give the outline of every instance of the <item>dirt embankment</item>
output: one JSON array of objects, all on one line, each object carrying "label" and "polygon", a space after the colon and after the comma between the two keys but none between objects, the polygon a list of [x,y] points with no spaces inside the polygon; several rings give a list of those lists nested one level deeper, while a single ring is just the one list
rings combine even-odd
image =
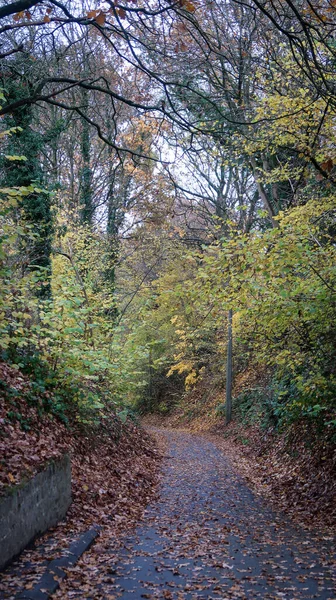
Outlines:
[{"label": "dirt embankment", "polygon": [[[99,425],[82,425],[69,415],[69,424],[65,425],[56,417],[42,409],[44,396],[35,396],[33,401],[29,401],[31,386],[29,379],[4,363],[0,363],[0,379],[2,386],[0,393],[0,493],[5,494],[7,489],[20,483],[42,469],[46,462],[57,458],[66,452],[71,454],[72,472],[73,500],[67,521],[73,529],[80,530],[95,522],[103,523],[107,518],[110,523],[112,513],[114,521],[119,522],[137,516],[140,505],[146,504],[157,477],[160,454],[152,438],[144,431],[131,422],[122,423],[113,410],[107,406],[104,410],[104,417]],[[105,507],[109,507],[109,515],[105,514]],[[132,496],[132,505],[127,501]]]},{"label": "dirt embankment", "polygon": [[[101,539],[105,536],[112,537],[133,526],[137,522],[146,506],[155,493],[160,474],[161,454],[154,441],[143,429],[130,422],[122,423],[113,410],[106,407],[105,417],[99,426],[85,426],[70,420],[68,427],[54,416],[42,410],[44,397],[35,397],[33,402],[28,402],[31,383],[27,377],[4,363],[0,363],[0,381],[2,385],[0,392],[0,495],[42,469],[46,463],[69,451],[71,456],[73,501],[66,518],[59,526],[38,540],[35,547],[25,551],[19,560],[16,569],[3,574],[0,590],[17,590],[27,583],[36,581],[46,555],[48,559],[57,558],[78,534],[96,524],[103,528]],[[22,567],[27,560],[31,565],[28,570]],[[39,548],[49,539],[43,550]]]}]

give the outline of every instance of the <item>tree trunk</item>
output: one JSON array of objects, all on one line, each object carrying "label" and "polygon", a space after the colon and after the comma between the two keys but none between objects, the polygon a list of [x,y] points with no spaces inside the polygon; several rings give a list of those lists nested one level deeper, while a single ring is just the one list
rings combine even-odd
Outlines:
[{"label": "tree trunk", "polygon": [[[81,151],[82,155],[81,186],[81,192],[80,197],[82,208],[82,212],[81,217],[84,224],[92,225],[94,212],[92,188],[92,175],[90,159],[91,150],[90,137],[90,127],[88,123],[85,119],[82,119]],[[88,96],[87,91],[83,91],[83,105],[87,110],[88,104]]]},{"label": "tree trunk", "polygon": [[227,361],[226,384],[226,424],[229,424],[231,420],[232,408],[232,308],[228,312],[228,333],[227,356]]},{"label": "tree trunk", "polygon": [[253,171],[253,175],[256,183],[259,195],[268,214],[273,227],[278,227],[278,222],[274,219],[275,215],[273,208],[270,202],[264,187],[260,180],[260,176],[258,174],[258,168],[256,164],[256,160],[253,156],[250,161],[252,166]]},{"label": "tree trunk", "polygon": [[[8,186],[28,187],[32,185],[43,186],[40,156],[43,140],[42,136],[31,128],[33,117],[33,110],[31,106],[26,106],[20,108],[6,118],[6,127],[19,127],[23,130],[18,130],[13,136],[9,138],[5,154],[12,155],[23,155],[27,160],[13,161],[3,158],[3,175],[1,185]],[[36,296],[47,299],[51,294],[50,278],[51,272],[51,240],[53,227],[50,198],[50,194],[42,192],[33,192],[27,196],[23,196],[21,203],[24,220],[31,225],[33,237],[27,240],[25,251],[27,255],[26,270],[37,271],[43,268],[40,285],[36,287]],[[20,85],[16,81],[7,83],[10,95],[14,99],[20,95]]]}]

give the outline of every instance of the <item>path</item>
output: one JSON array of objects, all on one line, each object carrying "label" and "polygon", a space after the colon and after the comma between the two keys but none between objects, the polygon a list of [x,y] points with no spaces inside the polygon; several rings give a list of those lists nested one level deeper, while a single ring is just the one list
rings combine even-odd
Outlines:
[{"label": "path", "polygon": [[276,515],[254,496],[244,482],[234,472],[223,455],[210,441],[181,432],[162,431],[169,441],[170,450],[159,500],[146,511],[145,518],[134,536],[125,538],[123,548],[110,572],[113,580],[102,585],[107,598],[120,598],[128,600],[152,599],[156,598],[177,600],[242,598],[285,599],[317,598],[322,599],[336,599],[336,594],[332,582],[331,540],[327,537],[312,536],[286,523],[281,515]]}]

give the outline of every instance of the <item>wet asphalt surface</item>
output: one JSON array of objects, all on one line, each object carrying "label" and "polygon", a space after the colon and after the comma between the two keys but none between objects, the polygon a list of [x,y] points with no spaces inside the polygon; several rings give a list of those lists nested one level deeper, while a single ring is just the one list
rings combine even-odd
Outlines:
[{"label": "wet asphalt surface", "polygon": [[288,521],[284,515],[276,514],[262,501],[252,493],[240,476],[236,474],[223,454],[208,440],[182,432],[161,431],[168,438],[169,448],[159,499],[149,507],[135,534],[125,538],[110,570],[110,582],[99,583],[100,593],[106,594],[106,598],[118,598],[132,600],[164,598],[174,600],[253,598],[273,599],[277,598],[293,600],[307,598],[336,599],[334,549],[333,540],[327,535],[312,534],[296,527]]}]

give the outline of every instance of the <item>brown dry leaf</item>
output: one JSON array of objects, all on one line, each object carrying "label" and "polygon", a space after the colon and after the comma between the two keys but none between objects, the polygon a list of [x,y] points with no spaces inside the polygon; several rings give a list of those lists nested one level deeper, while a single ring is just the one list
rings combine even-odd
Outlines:
[{"label": "brown dry leaf", "polygon": [[333,160],[330,158],[327,159],[327,160],[322,163],[321,164],[321,168],[325,171],[330,172],[332,170],[333,166]]},{"label": "brown dry leaf", "polygon": [[118,8],[117,11],[118,14],[121,19],[125,19],[126,17],[126,11],[122,8]]},{"label": "brown dry leaf", "polygon": [[106,18],[106,14],[102,12],[100,12],[95,18],[96,23],[100,26],[103,26],[105,24]]},{"label": "brown dry leaf", "polygon": [[196,8],[194,4],[192,2],[188,1],[184,3],[184,7],[187,11],[192,13],[195,12]]},{"label": "brown dry leaf", "polygon": [[24,11],[21,11],[17,13],[13,16],[13,20],[17,22],[23,19],[24,17],[24,13],[25,15]]}]

